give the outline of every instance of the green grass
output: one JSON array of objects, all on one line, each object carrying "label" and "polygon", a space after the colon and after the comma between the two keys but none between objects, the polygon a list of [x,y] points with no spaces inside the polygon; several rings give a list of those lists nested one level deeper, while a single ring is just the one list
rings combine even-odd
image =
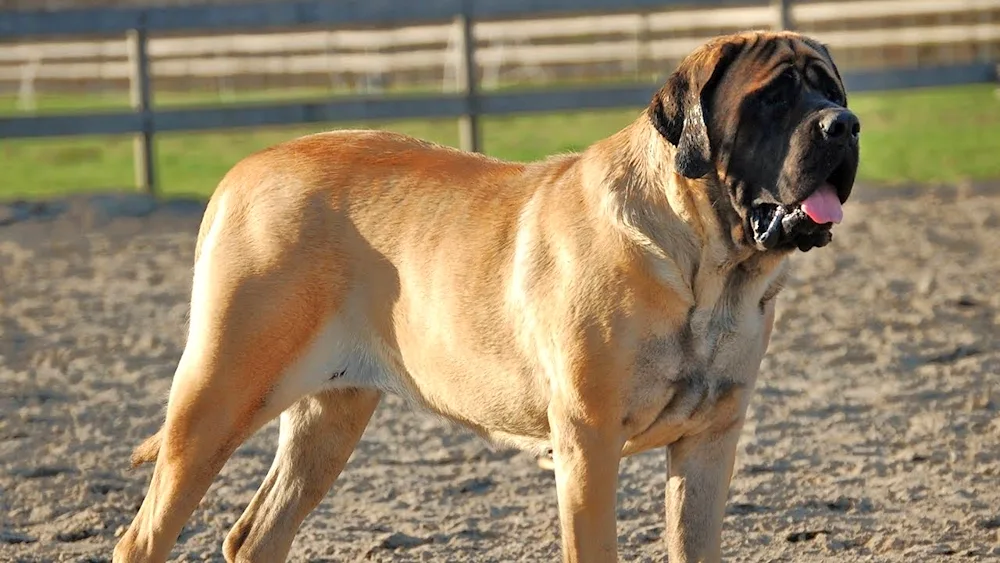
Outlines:
[{"label": "green grass", "polygon": [[[992,85],[972,86],[854,95],[851,102],[863,123],[861,180],[880,183],[919,182],[945,183],[969,179],[1000,179],[1000,98]],[[132,184],[132,142],[128,136],[43,139],[0,139],[0,199],[47,197],[66,193],[129,188]],[[233,164],[251,152],[296,136],[332,128],[371,127],[394,130],[446,144],[457,145],[457,123],[450,119],[359,123],[344,123],[198,133],[158,134],[156,150],[160,183],[164,195],[207,195]],[[522,161],[533,160],[552,153],[578,150],[624,126],[636,117],[641,108],[489,118],[482,121],[485,152],[503,158]],[[40,99],[39,113],[78,111],[82,109],[120,109],[126,101],[119,96],[59,96]],[[214,94],[160,96],[157,102],[165,105],[216,102]],[[316,91],[303,90],[289,93],[254,93],[238,101],[315,96]],[[12,97],[0,98],[0,115],[17,112]]]},{"label": "green grass", "polygon": [[945,183],[971,179],[1000,179],[1000,91],[993,85],[960,86],[891,93],[854,95],[850,103],[862,122],[862,163],[859,173],[862,180],[890,183],[906,182]]}]

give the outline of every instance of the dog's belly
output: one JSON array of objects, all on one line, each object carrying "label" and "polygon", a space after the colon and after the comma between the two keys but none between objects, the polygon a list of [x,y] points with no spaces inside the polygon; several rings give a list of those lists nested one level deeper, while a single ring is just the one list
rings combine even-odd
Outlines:
[{"label": "dog's belly", "polygon": [[[548,397],[545,382],[526,372],[497,364],[494,358],[481,358],[478,364],[471,355],[456,361],[423,331],[414,331],[426,341],[412,349],[389,344],[369,325],[365,317],[344,309],[329,318],[270,394],[276,401],[285,401],[331,388],[369,388],[398,396],[413,407],[439,414],[460,424],[492,442],[538,452],[549,446]],[[672,337],[651,339],[641,345],[633,372],[629,375],[622,422],[624,435],[623,455],[631,455],[672,443],[685,436],[700,433],[710,426],[736,420],[743,414],[764,349],[757,330],[721,334],[715,346],[691,346]],[[700,348],[714,353],[696,352]]]},{"label": "dog's belly", "polygon": [[[547,396],[534,390],[528,378],[501,372],[493,365],[493,372],[473,370],[475,377],[450,365],[445,357],[427,356],[419,359],[405,358],[398,348],[389,344],[359,316],[341,310],[326,322],[295,363],[288,367],[268,399],[283,402],[328,389],[345,388],[370,388],[399,397],[412,408],[435,413],[458,423],[493,443],[538,452],[547,447],[549,430],[546,415]],[[432,350],[435,346],[422,346],[421,350]]]},{"label": "dog's belly", "polygon": [[269,401],[287,403],[297,398],[333,388],[368,388],[398,395],[409,399],[410,390],[400,384],[401,378],[392,376],[395,369],[388,349],[369,333],[364,324],[360,324],[341,312],[326,321],[306,348],[302,350],[297,361],[286,368],[278,383],[270,392]]}]

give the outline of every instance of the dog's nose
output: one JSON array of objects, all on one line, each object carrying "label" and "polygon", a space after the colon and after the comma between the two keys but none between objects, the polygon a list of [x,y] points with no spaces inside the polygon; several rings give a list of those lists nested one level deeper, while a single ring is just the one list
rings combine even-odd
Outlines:
[{"label": "dog's nose", "polygon": [[819,125],[821,131],[824,137],[828,140],[838,140],[846,138],[849,134],[852,139],[857,139],[860,133],[860,122],[856,115],[850,111],[845,109],[840,109],[829,113],[820,120]]}]

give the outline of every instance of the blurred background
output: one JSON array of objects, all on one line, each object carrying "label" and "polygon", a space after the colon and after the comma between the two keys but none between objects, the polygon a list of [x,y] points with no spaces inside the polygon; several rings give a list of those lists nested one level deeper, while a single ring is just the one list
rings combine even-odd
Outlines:
[{"label": "blurred background", "polygon": [[[556,151],[579,149],[629,122],[680,58],[711,35],[744,29],[791,28],[812,34],[829,45],[852,91],[851,103],[865,123],[861,179],[886,183],[955,181],[1000,176],[1000,101],[996,93],[996,65],[1000,57],[1000,0],[816,0],[575,2],[560,0],[537,2],[495,0],[327,2],[248,4],[217,0],[0,0],[4,28],[0,41],[0,163],[3,175],[0,196],[31,197],[77,191],[114,189],[147,183],[136,173],[131,138],[85,134],[145,128],[155,134],[150,179],[163,194],[208,194],[226,169],[248,152],[297,135],[333,127],[374,127],[394,129],[458,146],[460,131],[453,116],[469,106],[426,103],[427,95],[456,96],[465,93],[469,75],[480,98],[474,148],[506,159],[531,160]],[[132,119],[104,125],[80,121],[11,123],[10,118],[67,113],[119,112],[130,105],[145,102],[155,111],[145,126]],[[264,103],[258,115],[160,114],[160,110],[211,106],[232,108]],[[387,96],[418,97],[418,103],[362,107],[322,102],[383,99]],[[549,97],[489,99],[493,93],[552,92]],[[471,47],[467,50],[462,22],[453,17],[467,11]],[[141,97],[143,77],[148,77],[148,97]],[[293,103],[320,102],[304,109]],[[586,91],[605,85],[601,94]]]},{"label": "blurred background", "polygon": [[[793,275],[778,301],[775,331],[744,426],[723,536],[726,561],[996,561],[1000,554],[1000,204],[1000,0],[324,0],[252,3],[151,0],[0,0],[0,562],[110,561],[111,550],[144,496],[152,468],[128,469],[129,451],[156,430],[186,334],[194,246],[206,199],[228,169],[251,152],[303,134],[343,127],[382,127],[520,162],[582,148],[632,122],[682,57],[716,33],[781,27],[803,31],[830,45],[862,123],[860,177],[830,246],[793,257]],[[491,449],[473,436],[386,397],[334,491],[307,519],[293,547],[291,561],[555,561],[559,559],[554,483],[530,455]],[[221,541],[266,474],[278,436],[272,422],[236,451],[188,522],[172,560],[221,561]],[[623,561],[662,561],[664,458],[662,449],[622,461],[618,510]]]}]

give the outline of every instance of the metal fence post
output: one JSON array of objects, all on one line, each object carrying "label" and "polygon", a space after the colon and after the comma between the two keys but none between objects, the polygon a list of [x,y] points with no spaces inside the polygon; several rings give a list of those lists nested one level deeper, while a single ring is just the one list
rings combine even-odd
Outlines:
[{"label": "metal fence post", "polygon": [[130,70],[130,105],[140,116],[142,131],[134,135],[134,163],[135,183],[138,190],[149,195],[155,194],[156,186],[154,143],[154,129],[148,48],[148,36],[143,17],[139,28],[130,30],[126,33]]},{"label": "metal fence post", "polygon": [[475,41],[470,6],[471,2],[467,0],[463,4],[463,13],[455,17],[455,25],[460,29],[458,46],[460,57],[460,62],[457,74],[459,91],[463,93],[467,112],[459,118],[459,126],[460,148],[465,151],[480,152],[481,148],[481,141],[478,111],[477,77],[475,58]]},{"label": "metal fence post", "polygon": [[791,6],[792,0],[772,0],[772,4],[775,8],[776,12],[776,21],[775,25],[778,30],[793,30],[794,26],[791,15]]}]

